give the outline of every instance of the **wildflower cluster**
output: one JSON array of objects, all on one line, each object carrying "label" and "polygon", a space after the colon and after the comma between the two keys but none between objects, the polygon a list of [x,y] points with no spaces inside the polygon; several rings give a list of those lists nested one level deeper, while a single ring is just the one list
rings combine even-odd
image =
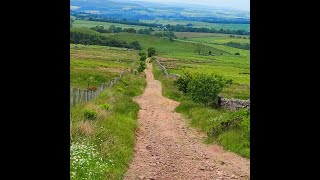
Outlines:
[{"label": "wildflower cluster", "polygon": [[108,163],[104,161],[103,160],[97,150],[96,146],[92,145],[76,143],[72,143],[70,149],[70,178],[73,179],[89,180],[94,179],[105,179],[104,176],[105,172],[107,171]]}]

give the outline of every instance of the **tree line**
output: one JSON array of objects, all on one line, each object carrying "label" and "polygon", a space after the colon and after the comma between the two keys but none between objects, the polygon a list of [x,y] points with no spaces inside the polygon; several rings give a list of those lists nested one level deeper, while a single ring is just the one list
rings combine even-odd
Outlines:
[{"label": "tree line", "polygon": [[137,30],[133,28],[125,28],[117,27],[113,25],[112,24],[109,28],[105,29],[104,26],[97,26],[89,28],[100,33],[113,33],[126,32],[131,33],[146,34],[150,35],[154,30],[152,28],[146,29],[141,29]]},{"label": "tree line", "polygon": [[155,28],[157,27],[162,29],[165,31],[184,32],[194,32],[213,33],[231,34],[242,35],[250,35],[250,32],[243,30],[239,30],[221,29],[217,29],[211,28],[211,29],[203,27],[201,28],[196,28],[192,27],[192,24],[190,23],[187,25],[179,25],[181,24],[173,25],[167,24],[167,25],[152,23],[147,23],[136,21],[120,20],[116,20],[100,18],[93,18],[91,17],[87,20],[92,21],[98,21],[107,22],[124,24],[131,25],[135,25],[151,27]]},{"label": "tree line", "polygon": [[228,34],[245,35],[250,35],[250,32],[248,32],[244,30],[236,30],[224,29],[220,29],[218,30],[213,28],[209,29],[210,28],[194,28],[189,25],[190,26],[178,25],[180,24],[174,25],[169,25],[169,24],[165,26],[165,28],[167,31],[184,32],[195,32],[212,33],[217,33]]},{"label": "tree line", "polygon": [[71,28],[70,31],[70,43],[78,44],[91,45],[98,45],[107,46],[118,47],[122,47],[126,48],[131,49],[141,50],[142,49],[138,41],[128,42],[123,41],[109,38],[103,35],[98,32],[93,31],[89,29],[79,28]]},{"label": "tree line", "polygon": [[[151,35],[151,34],[154,30],[152,28],[146,29],[142,29],[136,30],[133,28],[126,28],[122,29],[121,27],[117,27],[113,25],[112,24],[109,28],[105,29],[104,26],[98,26],[92,27],[89,29],[96,31],[100,33],[117,33],[121,32],[134,33],[142,34]],[[174,33],[175,32],[169,31],[165,31],[161,32],[157,32],[153,34],[154,36],[161,37],[165,37],[171,39],[175,39],[177,38]]]}]

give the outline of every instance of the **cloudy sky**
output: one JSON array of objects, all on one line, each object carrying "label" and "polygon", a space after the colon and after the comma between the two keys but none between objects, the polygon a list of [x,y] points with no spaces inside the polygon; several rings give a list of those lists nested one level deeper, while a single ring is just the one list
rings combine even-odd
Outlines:
[{"label": "cloudy sky", "polygon": [[198,4],[202,5],[220,7],[224,7],[233,8],[241,10],[250,11],[250,0],[141,0],[139,1],[157,2],[161,2],[165,3],[172,2],[179,3]]}]

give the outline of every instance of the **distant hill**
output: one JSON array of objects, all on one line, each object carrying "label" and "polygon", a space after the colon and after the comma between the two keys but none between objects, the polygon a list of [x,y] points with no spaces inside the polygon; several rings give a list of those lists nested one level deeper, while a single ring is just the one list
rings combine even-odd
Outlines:
[{"label": "distant hill", "polygon": [[136,1],[120,0],[115,1],[111,0],[71,0],[70,5],[71,14],[80,12],[99,15],[100,17],[114,19],[142,20],[148,20],[160,18],[172,19],[187,20],[201,21],[219,23],[250,23],[250,13],[246,11],[222,8],[207,7],[199,5],[193,6],[182,4],[174,4],[170,5],[158,3]]}]

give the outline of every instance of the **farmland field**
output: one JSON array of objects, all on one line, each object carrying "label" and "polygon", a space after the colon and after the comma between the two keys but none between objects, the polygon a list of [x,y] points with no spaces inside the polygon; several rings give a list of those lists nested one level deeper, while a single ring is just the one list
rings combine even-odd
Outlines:
[{"label": "farmland field", "polygon": [[192,27],[197,28],[202,28],[202,27],[211,29],[212,28],[219,30],[217,29],[224,29],[237,30],[241,30],[250,31],[250,24],[230,24],[216,23],[212,23],[197,21],[175,20],[177,19],[168,20],[160,19],[157,19],[153,20],[140,20],[140,22],[151,23],[161,24],[165,25],[169,24],[172,25],[176,25],[178,24],[183,25],[192,24]]},{"label": "farmland field", "polygon": [[250,45],[250,39],[246,38],[247,39],[242,38],[226,37],[221,36],[219,37],[216,36],[212,37],[208,37],[202,38],[204,37],[194,38],[189,38],[189,40],[200,42],[211,43],[220,44],[224,44],[229,42],[242,43],[249,43]]},{"label": "farmland field", "polygon": [[[137,30],[142,29],[147,29],[150,27],[145,26],[131,25],[115,23],[105,22],[94,21],[82,20],[75,20],[73,26],[74,27],[85,27],[87,28],[99,26],[104,26],[105,29],[109,28],[112,24],[113,25],[117,27],[120,27],[124,29],[125,28],[133,28]],[[155,29],[157,29],[156,27]]]},{"label": "farmland field", "polygon": [[74,87],[84,88],[88,86],[88,79],[93,76],[94,82],[90,82],[92,86],[98,86],[102,83],[106,82],[118,76],[123,71],[130,68],[133,62],[138,59],[137,52],[135,51],[128,51],[124,49],[112,47],[100,46],[88,46],[77,44],[78,45],[72,44],[70,46],[70,85]]}]

